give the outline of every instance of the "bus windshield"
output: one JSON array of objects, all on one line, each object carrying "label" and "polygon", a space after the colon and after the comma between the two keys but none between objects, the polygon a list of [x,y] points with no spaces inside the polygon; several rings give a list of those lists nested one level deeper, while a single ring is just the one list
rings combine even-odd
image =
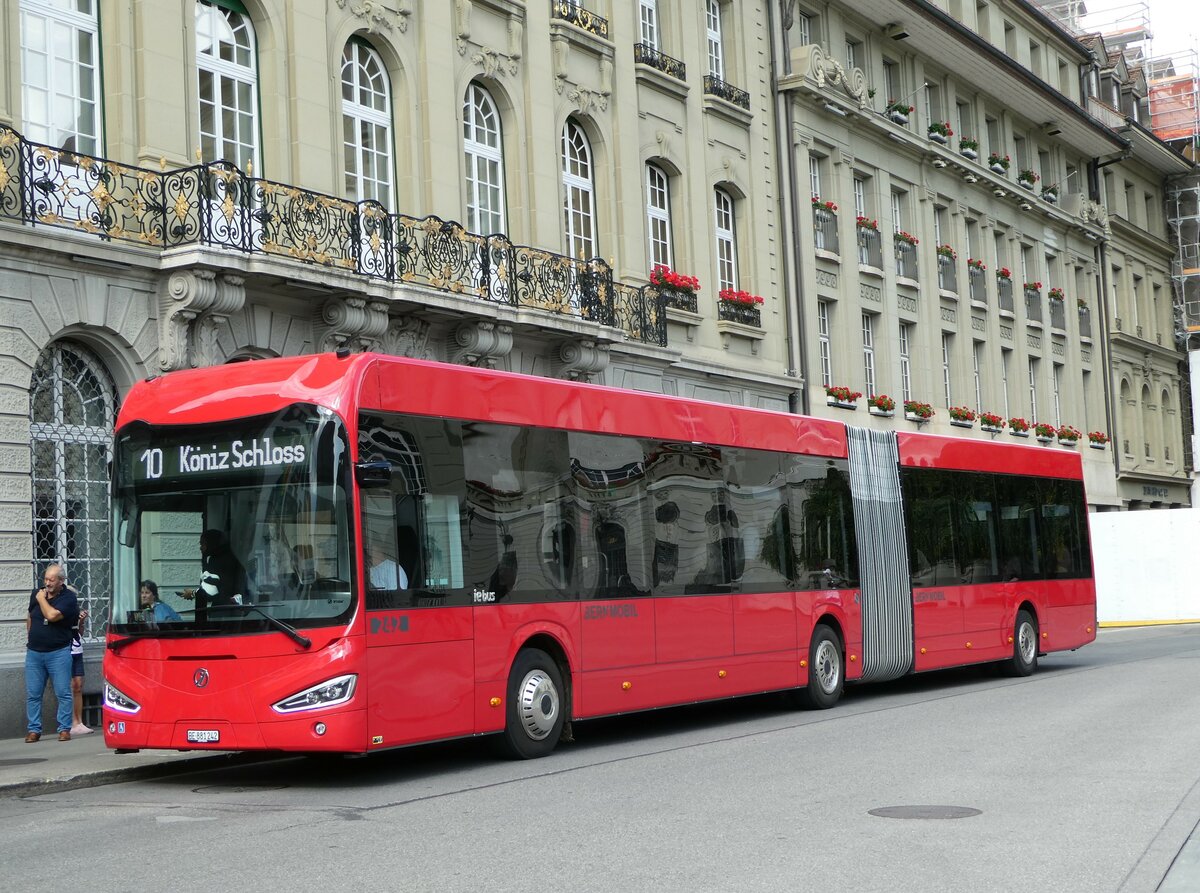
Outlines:
[{"label": "bus windshield", "polygon": [[344,427],[336,415],[323,407],[296,405],[270,415],[211,425],[154,427],[139,423],[125,427],[116,439],[114,479],[114,585],[111,620],[113,631],[132,636],[200,636],[280,629],[279,621],[292,628],[328,625],[348,619],[353,604],[347,510],[348,450]]}]

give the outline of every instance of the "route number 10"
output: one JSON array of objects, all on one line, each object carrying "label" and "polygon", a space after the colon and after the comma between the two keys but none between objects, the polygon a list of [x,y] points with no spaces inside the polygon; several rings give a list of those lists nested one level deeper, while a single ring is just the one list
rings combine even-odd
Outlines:
[{"label": "route number 10", "polygon": [[146,449],[141,455],[140,460],[144,463],[146,477],[150,479],[156,479],[161,477],[163,473],[163,453],[160,448]]}]

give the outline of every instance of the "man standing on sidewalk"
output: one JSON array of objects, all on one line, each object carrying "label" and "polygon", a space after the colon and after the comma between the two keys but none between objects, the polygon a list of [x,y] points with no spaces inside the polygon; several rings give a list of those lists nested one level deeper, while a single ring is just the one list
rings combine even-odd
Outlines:
[{"label": "man standing on sidewalk", "polygon": [[45,569],[43,588],[32,592],[27,617],[28,636],[25,667],[27,699],[27,730],[26,743],[35,743],[40,740],[42,727],[42,700],[47,678],[52,682],[57,702],[56,715],[59,741],[69,741],[72,718],[72,666],[71,645],[74,627],[78,624],[78,606],[74,591],[65,586],[65,573],[59,564],[52,564]]}]

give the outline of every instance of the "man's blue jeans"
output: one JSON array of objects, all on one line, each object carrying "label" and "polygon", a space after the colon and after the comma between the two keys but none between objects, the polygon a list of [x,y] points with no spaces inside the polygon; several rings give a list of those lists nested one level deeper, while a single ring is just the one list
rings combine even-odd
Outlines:
[{"label": "man's blue jeans", "polygon": [[56,718],[59,732],[69,731],[72,725],[71,649],[69,644],[60,649],[48,652],[41,652],[26,649],[25,672],[27,699],[27,731],[41,734],[42,729],[42,711],[43,693],[48,679],[50,680],[57,700]]}]

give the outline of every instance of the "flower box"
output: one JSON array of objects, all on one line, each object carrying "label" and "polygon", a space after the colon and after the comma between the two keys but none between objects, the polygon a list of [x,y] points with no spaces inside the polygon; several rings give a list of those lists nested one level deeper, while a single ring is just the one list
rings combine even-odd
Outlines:
[{"label": "flower box", "polygon": [[1007,168],[1003,165],[999,163],[993,163],[989,165],[992,172],[998,175],[1005,175],[1007,172]]},{"label": "flower box", "polygon": [[892,417],[895,409],[895,400],[886,394],[868,396],[868,406],[870,414],[886,417]]},{"label": "flower box", "polygon": [[1075,448],[1078,443],[1078,438],[1067,438],[1059,437],[1058,441],[1060,445],[1070,448]]},{"label": "flower box", "polygon": [[869,406],[869,413],[872,415],[881,417],[890,418],[894,416],[894,410],[884,410],[874,406]]},{"label": "flower box", "polygon": [[895,123],[902,125],[907,125],[909,119],[907,114],[897,111],[888,112],[888,117]]},{"label": "flower box", "polygon": [[1012,430],[1010,429],[1009,433],[1013,436],[1025,438],[1029,437],[1029,432],[1026,430]]},{"label": "flower box", "polygon": [[947,145],[949,140],[947,136],[941,133],[934,131],[928,133],[928,138],[932,141],[942,145]]},{"label": "flower box", "polygon": [[1039,435],[1035,437],[1039,443],[1046,444],[1050,444],[1053,442],[1054,438],[1050,436]]},{"label": "flower box", "polygon": [[1089,447],[1093,449],[1100,450],[1104,450],[1108,447],[1106,443],[1089,442]]},{"label": "flower box", "polygon": [[956,427],[969,428],[973,428],[974,422],[963,419],[950,419],[950,425]]},{"label": "flower box", "polygon": [[985,424],[981,424],[981,431],[991,434],[998,434],[1002,432],[1002,428],[1000,426]]},{"label": "flower box", "polygon": [[1018,185],[1028,190],[1033,190],[1035,185],[1034,181],[1022,178],[1017,179]]},{"label": "flower box", "polygon": [[858,406],[857,402],[840,400],[833,397],[827,397],[827,405],[834,407],[851,410],[852,411],[856,410]]},{"label": "flower box", "polygon": [[827,405],[845,409],[856,410],[858,405],[857,401],[862,396],[861,392],[853,391],[847,387],[827,385],[825,389],[827,400]]},{"label": "flower box", "polygon": [[904,401],[905,418],[919,423],[924,423],[929,421],[935,413],[932,407],[928,404],[913,400]]}]

